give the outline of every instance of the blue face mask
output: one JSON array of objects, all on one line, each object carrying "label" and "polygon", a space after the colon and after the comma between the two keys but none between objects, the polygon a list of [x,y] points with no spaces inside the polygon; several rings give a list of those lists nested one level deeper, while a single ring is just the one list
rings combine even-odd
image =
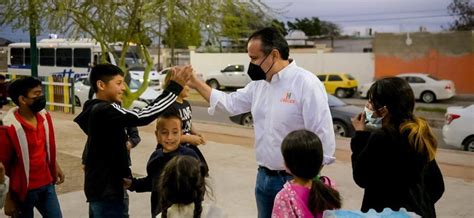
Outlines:
[{"label": "blue face mask", "polygon": [[367,126],[375,129],[379,129],[382,128],[382,121],[383,117],[372,117],[374,112],[366,107],[364,109],[366,120],[366,124]]}]

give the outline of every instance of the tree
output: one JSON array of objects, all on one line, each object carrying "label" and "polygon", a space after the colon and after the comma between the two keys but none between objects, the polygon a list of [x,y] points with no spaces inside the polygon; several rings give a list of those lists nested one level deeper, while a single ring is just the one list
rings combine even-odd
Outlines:
[{"label": "tree", "polygon": [[271,22],[271,26],[276,29],[284,36],[285,36],[289,33],[288,32],[286,28],[284,23],[276,19],[273,19]]},{"label": "tree", "polygon": [[288,21],[287,23],[289,31],[290,30],[300,30],[304,32],[307,36],[335,36],[340,35],[341,31],[339,27],[335,24],[329,21],[323,21],[316,17],[312,17],[311,19],[307,18],[300,19],[296,18],[294,22]]},{"label": "tree", "polygon": [[451,25],[450,23],[449,29],[455,31],[470,31],[474,30],[474,5],[472,1],[468,0],[453,0],[453,2],[448,6],[448,10],[449,14],[456,17],[456,19]]},{"label": "tree", "polygon": [[267,16],[264,10],[271,11],[269,7],[260,1],[242,1],[224,0],[220,7],[219,12],[221,16],[220,29],[220,35],[228,38],[234,42],[234,44],[239,44],[240,39],[246,38],[253,32],[257,30],[270,25],[271,24],[271,20],[269,16]]},{"label": "tree", "polygon": [[[203,8],[213,4],[214,0],[198,0],[194,1],[184,0],[117,0],[113,1],[99,0],[50,0],[46,1],[30,0],[37,3],[35,8],[38,13],[38,19],[39,27],[46,27],[50,30],[54,30],[66,34],[70,37],[90,37],[100,44],[102,51],[101,62],[106,62],[106,52],[113,54],[118,61],[118,65],[123,71],[127,72],[125,61],[126,54],[130,47],[134,46],[145,61],[144,83],[134,94],[127,88],[123,101],[123,106],[127,107],[144,92],[148,85],[148,77],[153,65],[152,59],[147,48],[153,38],[157,36],[164,36],[164,31],[160,28],[162,23],[157,21],[163,18],[165,24],[170,30],[170,35],[179,35],[174,32],[181,29],[175,26],[183,23],[173,21],[180,20],[174,17],[184,17],[189,21],[194,22],[193,28],[197,29],[205,20],[208,24],[217,21],[207,17],[215,14],[215,8]],[[24,28],[29,17],[28,4],[26,0],[11,1],[7,0],[0,0],[0,24],[13,24],[12,26],[18,28]],[[119,56],[113,51],[120,51]]]}]

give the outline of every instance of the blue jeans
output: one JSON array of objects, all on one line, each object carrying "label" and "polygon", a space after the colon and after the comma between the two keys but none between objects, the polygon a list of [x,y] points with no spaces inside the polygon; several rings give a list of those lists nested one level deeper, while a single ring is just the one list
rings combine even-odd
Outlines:
[{"label": "blue jeans", "polygon": [[26,200],[18,205],[20,210],[19,217],[30,218],[34,217],[33,208],[37,208],[42,217],[61,218],[62,216],[61,210],[55,190],[55,186],[53,184],[49,184],[36,189],[31,190],[27,192]]},{"label": "blue jeans", "polygon": [[258,212],[258,218],[269,218],[271,217],[274,201],[276,194],[282,189],[287,180],[293,179],[291,175],[284,173],[276,173],[275,171],[269,172],[267,168],[259,167],[258,170],[256,181],[255,193]]},{"label": "blue jeans", "polygon": [[124,217],[124,200],[122,199],[119,199],[115,200],[109,200],[93,201],[89,202],[89,217],[92,218],[120,218]]}]

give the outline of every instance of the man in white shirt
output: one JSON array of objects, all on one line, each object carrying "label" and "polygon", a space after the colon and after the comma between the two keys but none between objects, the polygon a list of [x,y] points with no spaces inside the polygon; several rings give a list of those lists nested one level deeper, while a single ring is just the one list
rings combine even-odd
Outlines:
[{"label": "man in white shirt", "polygon": [[335,151],[335,137],[325,88],[316,76],[310,72],[297,66],[295,61],[289,59],[289,50],[287,42],[275,28],[265,28],[252,34],[249,38],[247,47],[250,60],[248,74],[253,81],[243,88],[229,94],[212,89],[194,75],[190,81],[189,86],[196,89],[210,104],[209,113],[213,114],[216,107],[223,109],[234,115],[251,111],[254,123],[256,158],[259,165],[255,190],[258,212],[258,217],[271,217],[275,195],[282,189],[284,183],[293,177],[286,173],[283,159],[280,148],[283,138],[289,133],[295,130],[304,129],[310,130],[318,135],[323,143],[324,157],[324,164],[329,164],[335,160],[333,156]]}]

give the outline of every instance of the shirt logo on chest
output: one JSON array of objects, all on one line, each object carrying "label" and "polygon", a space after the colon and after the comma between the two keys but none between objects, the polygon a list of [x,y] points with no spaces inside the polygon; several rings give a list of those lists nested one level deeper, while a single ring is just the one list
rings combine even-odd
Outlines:
[{"label": "shirt logo on chest", "polygon": [[286,91],[284,95],[280,100],[280,102],[287,104],[294,104],[296,103],[296,99],[295,101],[294,97],[291,92],[287,91],[287,93]]}]

